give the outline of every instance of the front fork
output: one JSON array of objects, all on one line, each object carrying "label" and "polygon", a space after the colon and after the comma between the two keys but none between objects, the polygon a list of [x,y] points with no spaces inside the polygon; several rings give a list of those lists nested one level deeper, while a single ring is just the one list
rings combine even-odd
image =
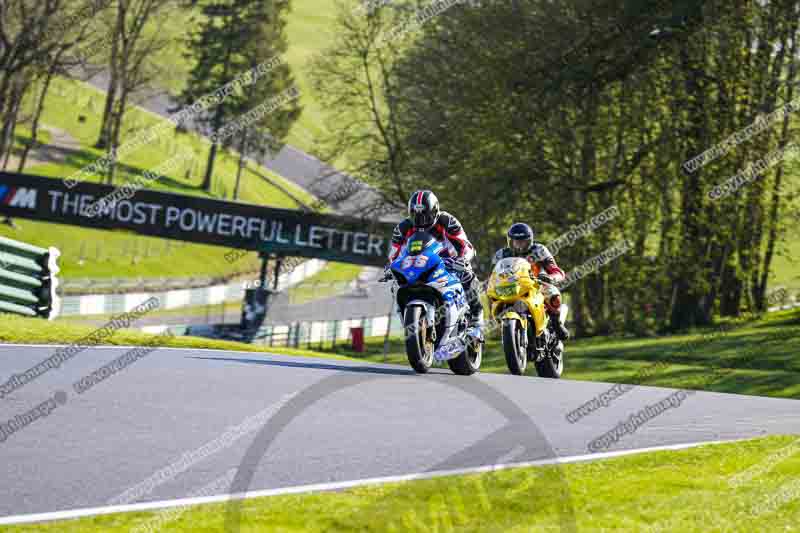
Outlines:
[{"label": "front fork", "polygon": [[530,348],[527,353],[530,361],[538,362],[543,360],[547,355],[547,349],[553,334],[550,330],[550,318],[547,313],[543,313],[546,323],[541,335],[536,336],[536,325],[533,317],[529,317],[528,332],[529,332]]},{"label": "front fork", "polygon": [[533,338],[529,344],[530,348],[527,352],[530,361],[541,361],[546,355],[546,349],[550,333],[548,328],[539,336],[535,336],[535,326],[531,318],[528,328],[529,335]]},{"label": "front fork", "polygon": [[[558,343],[556,335],[551,329],[549,324],[550,316],[546,315],[548,322],[547,326],[542,334],[534,339],[534,347],[531,360],[540,361],[548,355],[548,346],[552,343],[554,348]],[[565,324],[569,308],[566,304],[562,303],[559,312],[559,317],[558,319],[562,325]]]},{"label": "front fork", "polygon": [[413,306],[424,308],[424,319],[426,323],[427,336],[427,340],[435,344],[437,340],[436,307],[428,302],[421,300],[415,300],[408,302],[405,308],[401,311],[395,299],[395,307],[399,316],[401,317],[401,324],[404,320],[404,315],[406,310]]}]

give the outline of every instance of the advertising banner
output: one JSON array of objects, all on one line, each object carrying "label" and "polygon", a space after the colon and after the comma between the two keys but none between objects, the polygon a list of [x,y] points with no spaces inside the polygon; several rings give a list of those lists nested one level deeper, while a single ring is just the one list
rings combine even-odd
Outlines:
[{"label": "advertising banner", "polygon": [[351,217],[301,212],[142,189],[130,194],[120,194],[125,188],[82,182],[70,188],[60,179],[14,173],[0,172],[0,214],[15,218],[23,218],[98,229],[132,231],[138,234],[245,250],[262,251],[381,267],[386,263],[393,224]]}]

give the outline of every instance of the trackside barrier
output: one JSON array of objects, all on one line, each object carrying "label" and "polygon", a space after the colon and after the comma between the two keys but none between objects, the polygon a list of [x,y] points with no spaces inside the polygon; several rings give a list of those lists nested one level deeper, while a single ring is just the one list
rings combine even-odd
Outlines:
[{"label": "trackside barrier", "polygon": [[59,285],[58,274],[60,270],[57,263],[61,251],[53,247],[45,249],[0,236],[0,312],[16,314],[33,317],[40,317],[51,320],[58,316],[61,306],[57,291]]},{"label": "trackside barrier", "polygon": [[[87,315],[120,313],[151,297],[158,298],[164,309],[170,310],[188,306],[201,306],[223,304],[224,302],[237,301],[241,302],[248,287],[256,287],[251,282],[235,281],[224,284],[190,288],[176,288],[152,291],[129,292],[118,294],[67,295],[63,297],[62,315]],[[285,290],[298,284],[322,270],[328,263],[324,261],[313,259],[304,262],[296,268],[279,276],[278,289]]]},{"label": "trackside barrier", "polygon": [[[351,329],[363,327],[363,337],[383,336],[388,333],[394,335],[402,335],[403,331],[402,323],[395,315],[390,322],[388,315],[357,318],[345,320],[319,321],[305,321],[279,325],[263,325],[256,333],[252,343],[265,346],[323,349],[351,345],[352,341]],[[238,326],[224,325],[172,326],[163,325],[159,326],[145,326],[140,328],[144,333],[160,334],[168,330],[175,335],[181,335],[234,339],[226,336],[226,330],[230,328],[237,330]]]},{"label": "trackside barrier", "polygon": [[344,320],[302,322],[280,325],[263,325],[254,338],[252,343],[268,346],[319,349],[334,348],[338,346],[347,347],[352,346],[353,339],[352,334],[353,329],[362,329],[362,338],[382,336],[388,333],[395,335],[400,335],[404,332],[402,324],[395,316],[390,323],[388,315],[384,316],[356,318]]}]

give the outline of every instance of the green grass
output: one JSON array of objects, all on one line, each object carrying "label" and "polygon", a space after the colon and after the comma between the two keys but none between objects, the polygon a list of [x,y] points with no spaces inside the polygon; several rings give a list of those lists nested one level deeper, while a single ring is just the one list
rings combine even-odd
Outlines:
[{"label": "green grass", "polygon": [[[789,437],[772,437],[741,442],[706,446],[681,451],[657,452],[607,460],[548,467],[526,468],[352,489],[343,491],[253,499],[241,502],[240,529],[242,533],[269,531],[291,532],[410,531],[508,532],[539,531],[598,531],[711,532],[795,531],[800,519],[800,453],[769,464],[767,470],[737,486],[732,477],[753,467],[760,469],[765,459],[781,451],[795,440]],[[137,526],[158,525],[158,531],[196,533],[223,531],[228,507],[239,505],[222,503],[185,508],[180,510],[117,514],[35,525],[11,526],[5,530],[16,532],[89,532],[118,533],[130,531]]]},{"label": "green grass", "polygon": [[[15,135],[15,148],[12,152],[13,155],[19,157],[22,153],[22,149],[27,145],[32,142],[32,133],[30,129],[24,125],[20,125],[16,128]],[[45,144],[51,144],[53,137],[50,132],[44,129],[40,128],[37,137],[38,143]],[[9,164],[8,170],[16,170],[18,164]]]},{"label": "green grass", "polygon": [[341,263],[329,263],[327,268],[312,276],[297,286],[289,290],[289,297],[292,304],[297,305],[311,301],[328,297],[333,296],[341,292],[343,284],[351,281],[357,278],[362,269],[360,265],[356,265]]},{"label": "green grass", "polygon": [[301,116],[290,132],[289,142],[309,152],[314,152],[314,140],[322,138],[331,133],[326,126],[326,111],[317,100],[312,90],[309,76],[310,72],[309,61],[317,54],[322,53],[334,42],[335,34],[332,28],[337,10],[334,2],[327,0],[301,0],[293,3],[287,26],[288,46],[287,61],[291,66],[301,94],[300,102],[304,108]]},{"label": "green grass", "polygon": [[[19,220],[21,230],[0,227],[0,235],[42,246],[55,246],[62,250],[61,267],[64,276],[97,278],[114,277],[212,276],[254,271],[257,267],[256,254],[232,265],[224,260],[227,248],[203,245],[169,246],[165,239],[137,237],[130,233],[103,231],[38,222]],[[197,154],[193,166],[187,165],[151,184],[154,190],[201,196],[224,196],[230,199],[233,191],[237,164],[235,154],[221,155],[215,168],[216,194],[208,194],[201,190],[202,176],[209,143],[193,134],[174,135],[168,134],[158,143],[145,147],[122,159],[116,185],[121,185],[145,171],[158,166],[185,149]],[[64,164],[52,163],[26,168],[27,173],[56,177],[66,177],[104,154],[92,147],[99,130],[99,111],[103,102],[103,93],[85,84],[57,78],[47,100],[43,122],[68,132],[82,144],[80,152],[70,155]],[[308,205],[314,198],[295,185],[272,173],[264,171],[251,164],[243,174],[240,199],[248,203],[292,209],[299,208],[298,200]],[[162,122],[160,118],[142,109],[132,107],[126,114],[126,126],[131,129],[147,128]],[[173,248],[170,254],[144,258],[132,253],[134,245],[144,254],[145,249],[161,250]],[[19,143],[27,141],[26,132],[22,130]],[[90,181],[99,182],[101,177],[95,176]],[[85,122],[79,122],[79,116],[85,116]],[[126,138],[131,139],[132,130]]]},{"label": "green grass", "polygon": [[[602,337],[567,341],[564,379],[621,383],[634,383],[639,372],[657,362],[665,362],[669,365],[643,381],[641,385],[708,390],[721,392],[800,399],[800,309],[770,314],[762,320],[742,325],[728,332],[703,341],[704,336],[714,330],[702,330],[689,334],[649,338],[622,338]],[[481,372],[508,373],[501,343],[496,340],[487,340]],[[383,337],[366,339],[365,353],[359,354],[339,345],[336,353],[383,363]],[[390,338],[387,362],[408,365],[402,338]],[[746,353],[757,353],[744,368],[737,362]],[[693,350],[683,349],[687,342],[696,344]],[[529,364],[528,375],[535,375],[535,371]],[[723,376],[714,369],[730,371]],[[714,375],[720,379],[711,380]]]},{"label": "green grass", "polygon": [[[62,320],[50,321],[7,314],[0,314],[0,343],[27,344],[68,344],[79,340],[97,329],[71,320]],[[323,354],[302,349],[284,348],[266,348],[258,345],[193,337],[176,337],[159,337],[165,342],[159,342],[159,346],[175,348],[224,350],[248,352],[268,352],[288,355],[309,356],[338,359],[349,359],[335,354]],[[103,341],[103,345],[120,346],[145,345],[160,336],[127,329],[120,329]]]},{"label": "green grass", "polygon": [[17,230],[0,225],[0,235],[43,247],[54,246],[60,249],[63,255],[59,261],[63,278],[152,278],[171,277],[180,278],[231,275],[258,271],[260,262],[256,253],[251,253],[231,265],[225,258],[228,248],[216,246],[184,243],[152,237],[146,237],[123,231],[100,230],[20,219],[14,221],[21,229]]},{"label": "green grass", "polygon": [[[199,196],[232,198],[238,158],[235,153],[221,153],[215,166],[214,180],[216,189],[210,194],[201,189],[203,173],[210,143],[194,133],[174,134],[169,130],[154,143],[141,148],[121,159],[116,185],[122,185],[130,179],[165,162],[178,153],[188,151],[195,153],[194,165],[182,165],[176,173],[151,183],[151,189]],[[30,169],[42,175],[62,177],[82,168],[105,154],[92,147],[98,136],[104,93],[85,83],[58,78],[53,83],[42,119],[44,123],[65,130],[80,142],[82,151],[69,157],[66,165],[44,165]],[[239,201],[292,209],[298,208],[297,202],[279,188],[259,176],[256,165],[250,164],[243,174]],[[134,137],[135,132],[165,123],[165,119],[138,107],[131,106],[125,114],[123,144]],[[267,176],[307,204],[315,199],[295,185],[272,173]],[[99,182],[101,178],[96,176],[88,181]],[[84,122],[78,120],[83,115]]]},{"label": "green grass", "polygon": [[800,293],[800,241],[797,237],[796,227],[800,224],[799,219],[795,227],[795,231],[793,235],[788,235],[779,247],[779,254],[774,257],[771,267],[771,274],[772,286],[781,285],[785,285],[788,289],[793,289],[792,293]]}]

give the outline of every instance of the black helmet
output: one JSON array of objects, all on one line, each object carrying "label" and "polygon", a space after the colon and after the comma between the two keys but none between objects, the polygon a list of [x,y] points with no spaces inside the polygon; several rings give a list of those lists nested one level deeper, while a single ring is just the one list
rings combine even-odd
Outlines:
[{"label": "black helmet", "polygon": [[528,225],[524,223],[514,223],[509,229],[507,233],[507,243],[508,247],[512,252],[514,256],[528,256],[532,251],[535,233],[532,228]]},{"label": "black helmet", "polygon": [[428,229],[434,225],[439,215],[440,211],[438,200],[431,190],[418,190],[409,198],[408,209],[409,217],[412,221],[415,228]]}]

